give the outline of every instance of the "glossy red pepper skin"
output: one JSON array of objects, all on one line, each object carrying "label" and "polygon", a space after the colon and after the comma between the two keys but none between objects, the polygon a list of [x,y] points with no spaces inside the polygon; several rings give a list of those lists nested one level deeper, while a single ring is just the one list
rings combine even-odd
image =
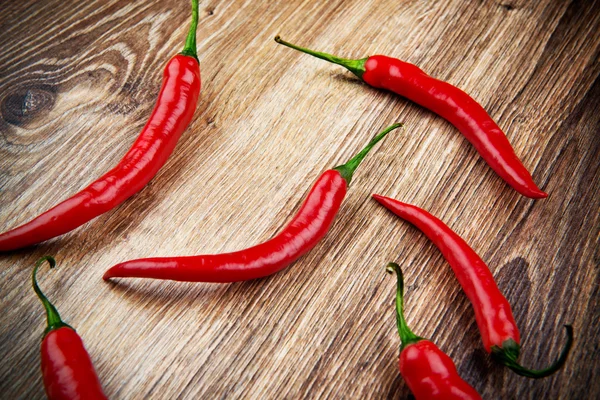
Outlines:
[{"label": "glossy red pepper skin", "polygon": [[180,137],[192,120],[200,94],[201,84],[199,64],[196,53],[196,30],[198,18],[198,0],[192,0],[192,21],[183,52],[173,57],[167,64],[164,71],[163,82],[156,104],[149,119],[131,148],[114,168],[79,192],[28,222],[4,233],[0,234],[0,252],[10,251],[45,241],[73,230],[100,215],[116,207],[143,188],[156,174],[165,163],[173,151]]},{"label": "glossy red pepper skin", "polygon": [[155,107],[150,118],[135,142],[117,166],[76,194],[27,223],[0,235],[0,251],[9,251],[29,246],[69,232],[100,215],[114,208],[139,191],[151,180],[168,159],[183,132],[189,124],[194,114],[201,87],[199,65],[192,56],[177,55],[170,60],[165,68],[163,84]]},{"label": "glossy red pepper skin", "polygon": [[399,359],[399,370],[413,394],[417,400],[437,399],[442,400],[469,400],[482,399],[476,390],[460,377],[454,363],[450,357],[442,351],[432,342],[428,340],[421,340],[415,343],[407,345],[401,352]]},{"label": "glossy red pepper skin", "polygon": [[396,306],[396,317],[398,332],[401,340],[400,353],[398,364],[400,372],[413,394],[417,400],[471,400],[482,399],[476,390],[460,377],[453,361],[431,341],[415,335],[409,328],[404,315],[404,282],[402,270],[397,263],[389,263],[386,269],[388,273],[397,273]]},{"label": "glossy red pepper skin", "polygon": [[271,275],[286,267],[310,250],[327,234],[346,194],[353,173],[362,160],[375,144],[392,130],[398,128],[402,124],[394,124],[376,136],[364,149],[345,164],[324,172],[317,180],[298,212],[283,230],[273,238],[261,244],[235,252],[221,254],[180,257],[149,258],[128,261],[111,267],[104,275],[103,279],[130,277],[164,279],[179,281],[223,283],[255,279]]},{"label": "glossy red pepper skin", "polygon": [[314,247],[326,234],[330,228],[346,194],[348,184],[337,170],[328,170],[319,177],[297,214],[279,234],[264,243],[236,252],[211,255],[202,255],[185,257],[151,258],[128,261],[114,266],[104,274],[104,280],[119,277],[138,277],[199,282],[231,282],[255,279],[274,274],[289,265]]},{"label": "glossy red pepper skin", "polygon": [[522,195],[536,199],[544,198],[548,195],[538,188],[528,171],[517,156],[505,134],[487,113],[482,106],[462,90],[446,82],[433,78],[414,65],[394,58],[379,55],[369,57],[365,64],[365,72],[362,77],[365,82],[374,87],[389,90],[418,104],[432,111],[454,125],[476,149],[489,166],[504,180],[512,187]]},{"label": "glossy red pepper skin", "polygon": [[510,305],[499,289],[492,274],[486,264],[464,240],[440,220],[423,209],[391,198],[373,194],[373,198],[397,216],[412,224],[421,231],[436,245],[450,265],[462,288],[472,305],[485,349],[488,353],[492,353],[515,372],[524,376],[539,378],[548,376],[556,371],[564,364],[572,343],[572,328],[567,325],[567,343],[560,356],[554,364],[543,370],[529,370],[520,366],[516,361],[520,351],[520,335]]},{"label": "glossy red pepper skin", "polygon": [[76,399],[87,400],[106,399],[90,358],[79,335],[72,328],[63,326],[48,333],[44,338],[41,345],[41,362],[44,385],[49,400],[72,400]]},{"label": "glossy red pepper skin", "polygon": [[501,346],[508,339],[514,340],[517,344],[520,343],[520,335],[514,319],[510,305],[499,289],[492,274],[487,266],[483,261],[468,245],[465,241],[440,220],[429,213],[415,206],[400,202],[390,198],[374,194],[373,198],[389,210],[401,218],[412,224],[425,234],[439,249],[452,268],[464,292],[471,302],[486,351],[491,352],[492,345]]},{"label": "glossy red pepper skin", "polygon": [[80,337],[73,328],[63,322],[58,312],[54,306],[46,297],[40,289],[37,283],[36,276],[37,271],[41,264],[47,261],[52,269],[55,265],[55,261],[51,256],[46,256],[37,261],[32,276],[32,286],[46,310],[47,325],[41,345],[41,368],[45,390],[49,400],[95,400],[106,399],[93,365]]},{"label": "glossy red pepper skin", "polygon": [[492,169],[513,188],[524,196],[536,199],[544,198],[548,195],[537,187],[529,173],[515,153],[505,134],[487,113],[480,104],[462,90],[448,83],[429,76],[417,66],[388,56],[378,55],[358,60],[348,60],[303,48],[284,41],[276,37],[277,42],[320,58],[344,66],[370,86],[391,91],[416,103],[434,112],[454,125],[476,149]]}]

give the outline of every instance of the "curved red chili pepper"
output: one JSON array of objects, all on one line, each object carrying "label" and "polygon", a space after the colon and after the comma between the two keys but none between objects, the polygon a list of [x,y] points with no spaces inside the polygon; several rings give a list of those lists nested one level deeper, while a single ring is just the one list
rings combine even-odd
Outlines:
[{"label": "curved red chili pepper", "polygon": [[40,265],[47,261],[52,269],[55,265],[55,261],[51,256],[46,256],[37,261],[32,277],[33,288],[44,306],[46,311],[48,325],[45,331],[41,346],[41,366],[46,394],[49,400],[74,400],[84,399],[89,400],[106,399],[90,358],[79,336],[72,327],[63,322],[57,310],[41,291],[36,280],[36,274]]},{"label": "curved red chili pepper", "polygon": [[520,351],[520,335],[514,319],[510,305],[497,286],[492,274],[485,263],[465,241],[440,220],[423,209],[382,196],[373,193],[373,198],[396,215],[412,224],[424,233],[439,249],[452,268],[464,292],[472,304],[485,349],[504,364],[520,375],[535,378],[540,378],[548,376],[557,371],[565,362],[572,344],[573,336],[573,331],[570,325],[565,326],[567,333],[567,342],[559,357],[550,367],[540,370],[530,370],[519,365],[517,361]]},{"label": "curved red chili pepper", "polygon": [[196,41],[195,36],[198,17],[198,0],[193,0],[193,18],[184,49],[181,53],[172,58],[165,67],[163,82],[156,104],[148,121],[135,142],[117,166],[76,194],[25,224],[4,233],[0,235],[0,251],[9,251],[29,246],[50,239],[68,232],[117,206],[143,188],[155,175],[169,158],[181,135],[192,119],[198,99],[201,85],[199,65],[196,53]]},{"label": "curved red chili pepper", "polygon": [[389,273],[397,272],[396,308],[397,326],[401,341],[399,361],[399,370],[417,400],[432,400],[436,399],[445,400],[461,400],[482,399],[476,390],[460,377],[452,359],[437,347],[433,342],[415,335],[408,326],[404,316],[404,284],[402,271],[398,264],[392,262],[386,267]]},{"label": "curved red chili pepper", "polygon": [[433,78],[414,65],[394,58],[378,55],[356,60],[348,60],[297,46],[282,40],[278,35],[275,41],[286,46],[342,66],[346,68],[368,84],[374,87],[389,90],[414,102],[434,112],[451,123],[467,138],[493,170],[520,194],[535,199],[544,198],[548,195],[537,187],[529,173],[516,155],[505,134],[478,103],[462,90],[446,82]]},{"label": "curved red chili pepper", "polygon": [[341,205],[354,172],[362,160],[376,143],[391,131],[401,126],[401,124],[394,124],[376,136],[364,149],[345,164],[324,172],[317,180],[297,214],[281,232],[271,239],[258,245],[236,252],[220,254],[182,257],[152,258],[132,260],[114,266],[104,273],[104,280],[117,277],[135,277],[200,282],[231,282],[255,279],[274,274],[289,265],[311,249],[323,238],[328,231]]}]

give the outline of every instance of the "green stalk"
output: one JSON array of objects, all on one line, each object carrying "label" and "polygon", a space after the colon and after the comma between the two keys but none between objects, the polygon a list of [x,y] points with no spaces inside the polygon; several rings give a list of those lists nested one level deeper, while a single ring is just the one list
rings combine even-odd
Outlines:
[{"label": "green stalk", "polygon": [[373,147],[390,132],[393,130],[403,126],[401,122],[388,127],[383,131],[374,137],[364,149],[357,154],[346,163],[333,168],[339,172],[346,181],[349,186],[354,172],[361,162]]},{"label": "green stalk", "polygon": [[55,267],[56,263],[53,257],[49,256],[44,256],[37,261],[32,274],[32,284],[35,292],[41,301],[46,311],[47,321],[47,328],[45,329],[44,336],[48,334],[51,331],[63,327],[68,327],[72,329],[69,325],[63,322],[56,308],[47,298],[39,288],[36,277],[37,271],[41,264],[47,261],[52,269]]},{"label": "green stalk", "polygon": [[385,270],[391,274],[396,273],[397,277],[396,306],[396,313],[397,327],[401,341],[401,345],[400,349],[401,351],[408,345],[424,340],[423,338],[416,335],[409,328],[404,316],[404,283],[402,270],[398,264],[394,263],[389,263]]},{"label": "green stalk", "polygon": [[538,370],[534,370],[528,369],[520,365],[517,361],[520,351],[520,346],[514,340],[510,339],[504,341],[502,347],[494,346],[491,347],[493,357],[519,375],[531,378],[537,379],[546,377],[552,374],[561,368],[565,363],[573,342],[573,328],[569,325],[565,325],[567,336],[567,341],[556,361],[546,368]]},{"label": "green stalk", "polygon": [[197,52],[196,39],[196,33],[198,22],[199,8],[198,4],[198,0],[192,0],[192,19],[186,40],[184,48],[181,54],[195,58],[198,62]]},{"label": "green stalk", "polygon": [[316,51],[301,47],[285,41],[278,35],[274,40],[278,43],[299,51],[306,53],[313,56],[330,62],[344,67],[353,73],[359,78],[361,79],[366,70],[365,65],[368,58],[358,59],[359,60],[346,59],[331,55],[331,54]]}]

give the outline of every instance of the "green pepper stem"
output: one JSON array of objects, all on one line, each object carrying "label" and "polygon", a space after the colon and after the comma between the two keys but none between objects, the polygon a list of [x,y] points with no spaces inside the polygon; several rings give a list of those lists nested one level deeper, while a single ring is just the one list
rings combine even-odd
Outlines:
[{"label": "green pepper stem", "polygon": [[47,261],[52,269],[55,267],[56,263],[55,259],[51,256],[44,256],[37,261],[32,274],[32,284],[35,292],[41,301],[46,311],[47,321],[47,328],[45,329],[44,336],[48,334],[51,331],[63,327],[70,327],[69,325],[63,322],[56,308],[47,298],[39,288],[36,277],[37,271],[41,264]]},{"label": "green pepper stem", "polygon": [[573,329],[571,325],[565,325],[567,336],[567,341],[556,361],[548,367],[540,370],[534,370],[528,369],[520,365],[517,361],[520,351],[520,346],[514,340],[510,339],[506,340],[501,347],[497,346],[492,346],[492,356],[519,375],[531,378],[537,379],[546,377],[552,374],[561,368],[565,363],[573,342]]},{"label": "green pepper stem", "polygon": [[358,59],[359,60],[346,59],[331,55],[327,53],[319,52],[298,46],[283,40],[278,34],[274,40],[278,43],[291,48],[308,54],[321,59],[340,65],[344,67],[353,73],[359,78],[361,79],[366,70],[365,65],[368,58]]},{"label": "green pepper stem", "polygon": [[190,56],[194,58],[198,61],[197,53],[196,38],[196,33],[198,22],[198,7],[198,0],[192,0],[192,19],[188,33],[183,51],[180,53],[183,55]]},{"label": "green pepper stem", "polygon": [[402,350],[409,345],[425,339],[413,333],[408,326],[404,316],[404,283],[402,270],[398,264],[392,262],[387,265],[386,271],[391,274],[396,273],[397,277],[396,304],[396,313],[397,327],[401,341],[401,345],[400,350]]},{"label": "green pepper stem", "polygon": [[362,161],[372,148],[391,131],[398,128],[404,125],[401,123],[397,123],[388,127],[383,131],[377,135],[371,140],[367,146],[352,158],[346,163],[333,168],[339,172],[346,181],[349,186],[353,175],[353,174]]}]

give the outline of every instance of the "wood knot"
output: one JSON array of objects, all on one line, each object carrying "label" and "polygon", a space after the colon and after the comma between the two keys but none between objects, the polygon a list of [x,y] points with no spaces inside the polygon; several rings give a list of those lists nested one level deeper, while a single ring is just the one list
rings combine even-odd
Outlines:
[{"label": "wood knot", "polygon": [[514,10],[516,8],[514,4],[512,4],[509,2],[502,2],[504,3],[500,3],[500,7],[501,5],[505,10],[510,11]]},{"label": "wood knot", "polygon": [[6,96],[3,100],[1,106],[1,113],[4,120],[11,124],[21,126],[26,124],[34,120],[38,117],[45,115],[53,108],[56,100],[56,90],[53,86],[47,85],[34,85],[29,87],[19,88]]}]

